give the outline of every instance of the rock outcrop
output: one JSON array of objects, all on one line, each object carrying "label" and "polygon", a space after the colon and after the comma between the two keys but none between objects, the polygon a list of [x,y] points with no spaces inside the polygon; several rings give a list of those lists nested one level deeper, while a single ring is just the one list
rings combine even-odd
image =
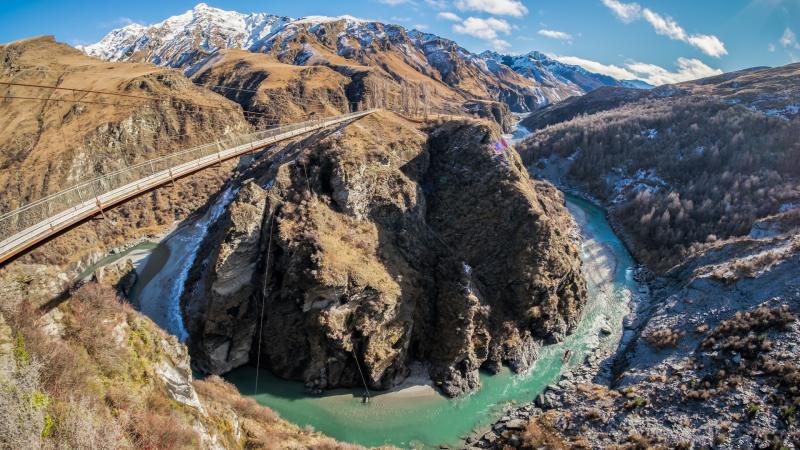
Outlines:
[{"label": "rock outcrop", "polygon": [[261,246],[262,222],[266,200],[266,192],[251,180],[245,183],[224,215],[210,233],[221,239],[219,245],[201,248],[199,255],[211,268],[201,280],[190,280],[190,288],[186,294],[192,298],[186,301],[185,320],[189,332],[198,338],[191,341],[193,352],[196,356],[193,362],[196,367],[206,372],[224,373],[247,362],[255,326],[256,311],[251,297],[259,290],[256,278],[256,268],[263,250]]},{"label": "rock outcrop", "polygon": [[[184,297],[184,312],[196,325],[189,331],[194,360],[212,363],[196,367],[217,374],[245,362],[244,358],[217,360],[213,349],[237,347],[245,342],[215,328],[220,323],[235,323],[235,331],[252,330],[251,361],[260,347],[262,364],[281,377],[303,380],[311,390],[367,384],[373,389],[386,389],[401,382],[408,374],[408,364],[416,359],[430,364],[430,376],[451,397],[480,387],[478,369],[496,370],[503,363],[518,371],[529,367],[541,342],[561,339],[575,323],[587,296],[576,246],[568,235],[573,225],[559,193],[551,185],[531,180],[513,150],[505,146],[497,129],[482,122],[449,123],[425,133],[392,114],[382,113],[351,124],[279,164],[264,162],[255,171],[257,184],[269,187],[263,219],[254,213],[247,229],[261,229],[260,242],[247,244],[248,262],[255,248],[261,256],[255,274],[252,263],[232,274],[221,264],[217,253],[226,253],[244,225],[225,219],[204,245],[208,253],[197,259],[190,282],[196,292],[207,292],[219,278],[245,279],[259,291],[228,290],[224,297],[214,293]],[[260,335],[252,331],[263,319]]]}]

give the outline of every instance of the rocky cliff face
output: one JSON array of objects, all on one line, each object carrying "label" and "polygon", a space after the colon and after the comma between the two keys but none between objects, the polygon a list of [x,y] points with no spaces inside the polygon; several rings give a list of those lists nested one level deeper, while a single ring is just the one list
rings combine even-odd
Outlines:
[{"label": "rocky cliff face", "polygon": [[260,244],[262,233],[262,223],[266,199],[266,192],[253,182],[248,182],[239,191],[223,217],[210,232],[221,241],[218,246],[201,248],[199,257],[212,264],[210,276],[197,283],[190,281],[191,289],[186,293],[193,298],[185,304],[185,324],[192,335],[197,336],[191,343],[195,356],[194,365],[204,371],[219,373],[226,372],[247,362],[255,324],[252,319],[259,313],[252,301],[255,293],[259,291],[256,274],[257,265],[263,251]]},{"label": "rocky cliff face", "polygon": [[[251,362],[260,346],[262,365],[283,377],[304,380],[311,389],[361,385],[363,379],[372,389],[387,389],[407,377],[409,363],[416,359],[430,364],[430,376],[451,396],[478,388],[478,369],[495,370],[504,363],[519,371],[530,366],[542,341],[560,339],[575,323],[586,296],[576,246],[568,236],[572,224],[559,193],[550,185],[530,180],[514,151],[506,147],[493,127],[478,123],[451,123],[425,133],[392,114],[380,114],[352,124],[291,156],[282,164],[261,163],[255,183],[266,188],[266,203],[241,202],[264,212],[249,214],[248,237],[261,233],[259,243],[248,240],[244,254],[260,253],[256,273],[251,275],[251,264],[230,274],[220,257],[241,246],[235,237],[242,234],[242,224],[225,219],[203,247],[214,248],[194,266],[195,287],[207,291],[222,278],[249,279],[246,291],[228,290],[225,295],[191,295],[183,300],[187,315],[214,307],[215,314],[199,314],[190,338],[195,360],[209,362],[200,368],[219,374],[242,362],[240,350],[250,346]],[[218,323],[236,324],[236,330],[251,330],[260,322],[263,307],[263,326],[249,337],[215,329]],[[262,189],[250,183],[246,189],[261,193]]]}]

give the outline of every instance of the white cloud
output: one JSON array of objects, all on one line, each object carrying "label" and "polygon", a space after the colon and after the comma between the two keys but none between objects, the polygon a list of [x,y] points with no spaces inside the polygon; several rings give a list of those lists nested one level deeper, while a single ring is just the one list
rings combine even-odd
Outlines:
[{"label": "white cloud", "polygon": [[655,85],[676,83],[686,81],[722,74],[721,70],[710,67],[698,59],[680,57],[677,61],[678,70],[673,73],[657,65],[642,63],[631,63],[626,65],[629,69],[644,77],[643,79],[649,83]]},{"label": "white cloud", "polygon": [[649,9],[645,8],[643,11],[643,16],[654,28],[657,34],[665,35],[672,39],[685,41],[687,37],[685,30],[676,22],[670,17],[664,17],[656,13]]},{"label": "white cloud", "polygon": [[688,37],[688,43],[697,48],[707,55],[718,58],[729,53],[728,52],[723,42],[715,36],[711,35],[696,34]]},{"label": "white cloud", "polygon": [[798,43],[797,37],[795,33],[791,29],[787,27],[779,41],[782,46],[786,48],[791,48],[800,49],[800,43]]},{"label": "white cloud", "polygon": [[507,21],[492,17],[485,19],[473,17],[469,17],[460,23],[453,25],[453,30],[458,33],[472,36],[489,42],[497,50],[504,50],[511,46],[509,43],[499,38],[500,33],[507,35],[511,33],[512,27]]},{"label": "white cloud", "polygon": [[493,49],[499,52],[505,51],[511,47],[510,43],[504,40],[500,39],[496,39],[491,41],[491,46],[492,44]]},{"label": "white cloud", "polygon": [[422,31],[429,29],[429,26],[425,24],[414,24],[413,27],[415,29]]},{"label": "white cloud", "polygon": [[511,30],[511,25],[506,21],[501,19],[491,18],[485,19],[473,17],[469,17],[459,24],[454,25],[453,28],[457,33],[465,34],[482,39],[488,40],[497,38],[499,33],[510,34]]},{"label": "white cloud", "polygon": [[447,8],[448,4],[445,0],[425,0],[425,3],[432,7],[432,8],[441,10]]},{"label": "white cloud", "polygon": [[553,39],[562,40],[572,40],[572,35],[568,33],[560,31],[554,30],[544,29],[540,29],[538,32],[539,35]]},{"label": "white cloud", "polygon": [[451,12],[440,12],[437,16],[441,19],[452,21],[462,21],[462,18],[456,14]]},{"label": "white cloud", "polygon": [[771,53],[776,51],[776,46],[772,43],[771,42],[768,46],[768,51],[771,52]]},{"label": "white cloud", "polygon": [[463,11],[469,10],[483,12],[496,15],[507,15],[515,17],[522,17],[528,13],[527,7],[518,0],[457,0],[455,4],[457,8]]},{"label": "white cloud", "polygon": [[395,6],[403,4],[409,3],[412,1],[410,0],[378,0],[379,3],[386,4],[391,6]]},{"label": "white cloud", "polygon": [[635,79],[638,76],[624,68],[614,65],[608,65],[598,62],[582,58],[571,56],[550,55],[555,59],[566,64],[576,65],[590,71],[614,77],[615,78],[621,80]]},{"label": "white cloud", "polygon": [[624,4],[617,0],[602,0],[605,6],[612,10],[617,17],[622,21],[626,23],[629,23],[640,18],[642,9],[639,4],[635,3]]},{"label": "white cloud", "polygon": [[648,8],[642,8],[638,3],[622,3],[617,0],[601,0],[623,22],[628,23],[643,18],[652,26],[657,34],[666,36],[674,40],[685,42],[707,55],[718,58],[728,53],[723,42],[714,35],[696,34],[690,34],[672,18],[663,16]]},{"label": "white cloud", "polygon": [[110,21],[100,22],[97,27],[104,29],[111,27],[123,27],[134,24],[141,24],[139,22],[127,17],[122,16],[117,18]]},{"label": "white cloud", "polygon": [[699,60],[681,57],[676,61],[677,71],[670,71],[658,65],[639,62],[627,62],[624,67],[613,65],[608,65],[598,62],[577,57],[552,55],[553,58],[561,62],[580,66],[590,71],[610,76],[620,80],[640,79],[654,85],[670,84],[722,74],[721,70],[710,67]]}]

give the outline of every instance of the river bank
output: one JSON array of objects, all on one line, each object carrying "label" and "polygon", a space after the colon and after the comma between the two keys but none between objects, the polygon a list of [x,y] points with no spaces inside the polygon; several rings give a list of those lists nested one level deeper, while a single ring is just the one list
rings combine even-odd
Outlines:
[{"label": "river bank", "polygon": [[[482,431],[467,438],[464,448],[494,448],[500,441],[512,445],[518,442],[529,418],[541,413],[541,408],[552,407],[557,400],[554,393],[573,388],[575,384],[596,381],[609,381],[615,357],[624,340],[624,323],[631,321],[633,306],[641,303],[643,294],[639,292],[638,284],[633,278],[634,261],[621,241],[609,238],[614,233],[607,221],[597,221],[598,217],[605,217],[605,211],[592,201],[570,193],[565,193],[566,203],[576,222],[581,236],[581,252],[584,265],[584,275],[589,284],[592,301],[586,315],[596,314],[598,308],[612,311],[599,320],[595,329],[596,345],[589,346],[584,352],[577,354],[573,351],[571,364],[529,401],[505,411],[503,416]],[[626,289],[619,291],[620,275],[626,280]],[[603,302],[615,297],[619,300],[616,304]]]}]

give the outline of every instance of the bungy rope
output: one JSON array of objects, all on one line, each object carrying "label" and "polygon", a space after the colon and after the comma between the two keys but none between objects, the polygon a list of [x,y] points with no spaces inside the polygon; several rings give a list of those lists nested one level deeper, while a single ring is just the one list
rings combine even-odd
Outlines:
[{"label": "bungy rope", "polygon": [[258,386],[260,367],[261,346],[263,337],[262,333],[265,302],[265,292],[267,284],[269,264],[271,253],[271,249],[272,235],[275,211],[274,207],[270,214],[269,239],[267,252],[267,256],[265,268],[264,283],[263,281],[261,294],[262,298],[261,302],[259,326],[259,337],[257,349],[257,358],[254,395],[258,395]]}]

